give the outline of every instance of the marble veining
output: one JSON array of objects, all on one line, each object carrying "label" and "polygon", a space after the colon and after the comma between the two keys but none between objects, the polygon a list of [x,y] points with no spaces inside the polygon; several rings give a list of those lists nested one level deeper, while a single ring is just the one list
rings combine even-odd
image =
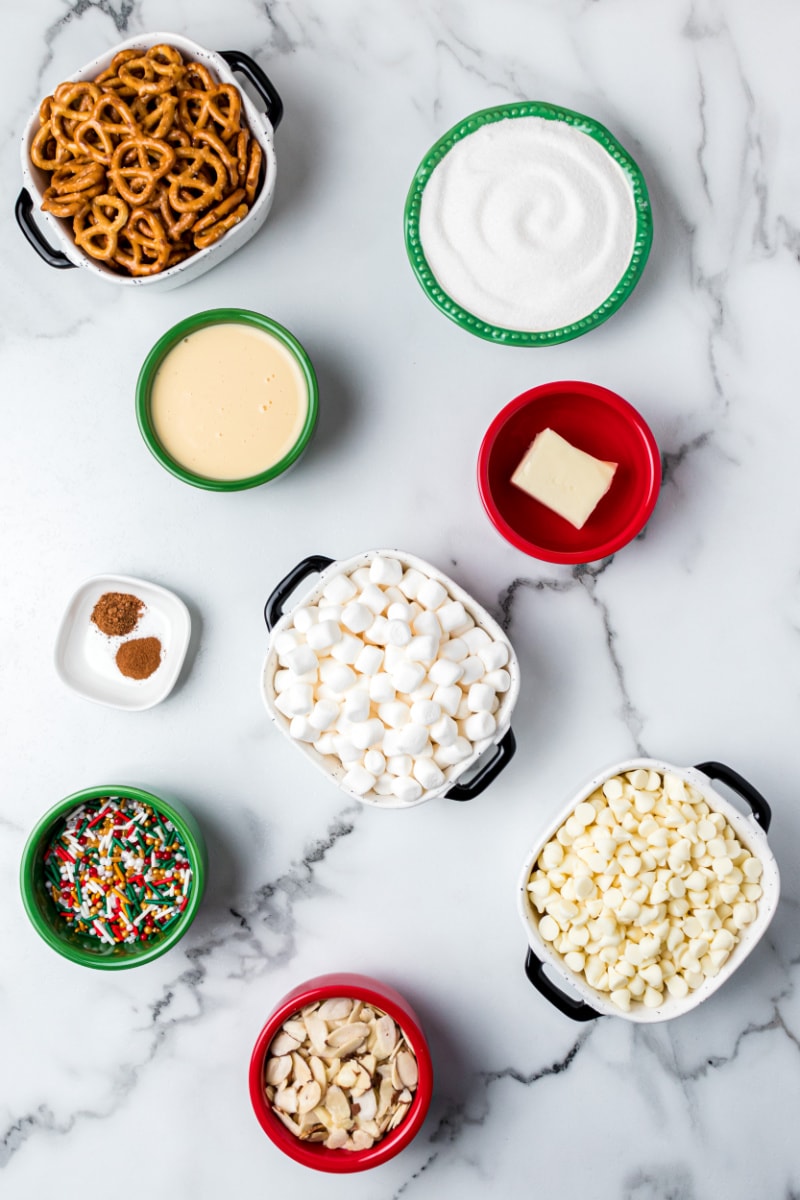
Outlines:
[{"label": "marble veining", "polygon": [[[800,523],[794,315],[800,304],[800,208],[796,63],[800,13],[790,0],[734,0],[463,2],[230,0],[224,8],[178,0],[14,0],[6,9],[10,102],[2,114],[4,435],[1,442],[0,709],[4,790],[0,814],[0,1192],[5,1200],[78,1199],[93,1185],[159,1200],[278,1188],[308,1200],[415,1200],[547,1195],[563,1200],[798,1200],[800,1184],[796,1126],[800,1103],[800,817],[794,781],[798,722]],[[581,783],[610,761],[636,753],[688,764],[719,758],[744,773],[773,806],[770,840],[782,875],[781,905],[763,941],[716,996],[671,1024],[639,1027],[614,1019],[574,1025],[533,990],[524,976],[525,938],[514,909],[517,872],[534,839]],[[170,293],[132,296],[77,271],[53,272],[25,244],[10,215],[19,185],[18,139],[29,113],[60,79],[122,39],[152,29],[173,30],[214,48],[239,48],[255,56],[284,98],[275,207],[253,242],[210,273]],[[440,566],[493,612],[515,645],[522,671],[515,760],[483,796],[466,805],[440,800],[406,812],[379,812],[348,801],[272,729],[259,695],[264,599],[295,562],[315,552],[342,559],[376,545],[396,545]],[[401,212],[413,171],[436,139],[473,110],[529,98],[585,111],[609,127],[643,167],[654,211],[654,248],[640,284],[620,311],[589,335],[545,350],[496,347],[456,329],[422,295],[404,255]],[[290,1164],[263,1136],[250,1110],[246,1081],[250,1050],[268,1013],[297,982],[335,969],[376,975],[409,996],[429,1037],[437,1079],[429,1118],[413,1145],[384,1168],[351,1178],[317,1175]],[[211,854],[207,895],[192,929],[173,951],[146,967],[109,976],[66,963],[35,937],[18,898],[17,866],[29,828],[62,795],[106,781],[127,782],[187,802],[205,829]],[[132,393],[143,357],[166,328],[191,313],[226,304],[258,309],[288,326],[306,346],[320,378],[321,427],[304,460],[279,484],[230,497],[200,494],[165,475],[140,442]],[[613,558],[571,569],[535,562],[505,544],[483,515],[474,480],[478,444],[496,411],[521,391],[553,379],[588,379],[619,392],[644,413],[662,452],[662,495],[646,530]],[[88,704],[61,687],[51,664],[54,638],[65,604],[84,578],[110,570],[140,576],[175,589],[191,607],[196,636],[178,686],[163,706],[135,715]]]}]

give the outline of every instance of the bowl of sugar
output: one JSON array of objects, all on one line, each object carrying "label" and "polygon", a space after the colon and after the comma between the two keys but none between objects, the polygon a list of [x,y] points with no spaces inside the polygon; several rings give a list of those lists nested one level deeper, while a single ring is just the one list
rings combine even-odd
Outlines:
[{"label": "bowl of sugar", "polygon": [[229,492],[258,486],[276,479],[297,462],[311,440],[318,414],[318,388],[315,372],[306,352],[294,335],[273,319],[248,310],[223,308],[197,313],[174,326],[153,346],[142,367],[136,387],[136,416],[144,442],[162,466],[181,481],[206,490]]},{"label": "bowl of sugar", "polygon": [[412,181],[405,208],[406,247],[413,271],[430,300],[457,325],[482,338],[505,345],[544,346],[576,338],[607,319],[626,301],[642,274],[652,241],[652,218],[645,178],[630,154],[605,127],[592,118],[552,104],[531,101],[494,107],[472,114],[444,134],[424,157]]}]

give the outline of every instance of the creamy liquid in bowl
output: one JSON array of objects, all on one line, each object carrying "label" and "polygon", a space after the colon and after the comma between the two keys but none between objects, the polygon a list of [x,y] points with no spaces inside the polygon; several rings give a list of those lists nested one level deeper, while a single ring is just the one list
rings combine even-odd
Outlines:
[{"label": "creamy liquid in bowl", "polygon": [[272,334],[249,324],[230,322],[207,326],[187,335],[168,352],[154,376],[150,399],[150,414],[155,433],[164,450],[181,466],[199,476],[220,480],[240,480],[262,473],[282,460],[300,438],[308,411],[308,388],[302,371],[292,352]]},{"label": "creamy liquid in bowl", "polygon": [[533,332],[557,329],[586,317],[609,297],[629,266],[636,235],[636,206],[628,177],[608,151],[595,139],[563,121],[531,116],[505,119],[483,126],[454,144],[433,171],[422,194],[419,228],[423,252],[435,277],[448,296],[468,312],[495,326]]}]

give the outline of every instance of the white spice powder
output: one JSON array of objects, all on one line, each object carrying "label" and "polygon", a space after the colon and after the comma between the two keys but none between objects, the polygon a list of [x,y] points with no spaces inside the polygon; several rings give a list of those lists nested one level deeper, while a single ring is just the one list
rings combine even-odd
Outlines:
[{"label": "white spice powder", "polygon": [[528,117],[504,119],[484,126],[455,144],[433,171],[423,191],[420,216],[420,237],[427,262],[443,290],[466,311],[491,324],[518,331],[541,332],[566,326],[587,316],[606,300],[624,274],[630,262],[636,234],[636,209],[630,182],[619,164],[595,139],[560,120]]}]

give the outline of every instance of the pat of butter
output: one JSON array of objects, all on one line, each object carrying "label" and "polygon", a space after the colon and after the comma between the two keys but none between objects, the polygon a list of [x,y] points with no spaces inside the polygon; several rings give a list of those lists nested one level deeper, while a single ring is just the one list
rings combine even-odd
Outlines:
[{"label": "pat of butter", "polygon": [[512,482],[538,501],[567,520],[577,529],[581,529],[602,498],[611,486],[618,464],[602,461],[575,447],[551,429],[547,428],[539,433],[512,476]]}]

